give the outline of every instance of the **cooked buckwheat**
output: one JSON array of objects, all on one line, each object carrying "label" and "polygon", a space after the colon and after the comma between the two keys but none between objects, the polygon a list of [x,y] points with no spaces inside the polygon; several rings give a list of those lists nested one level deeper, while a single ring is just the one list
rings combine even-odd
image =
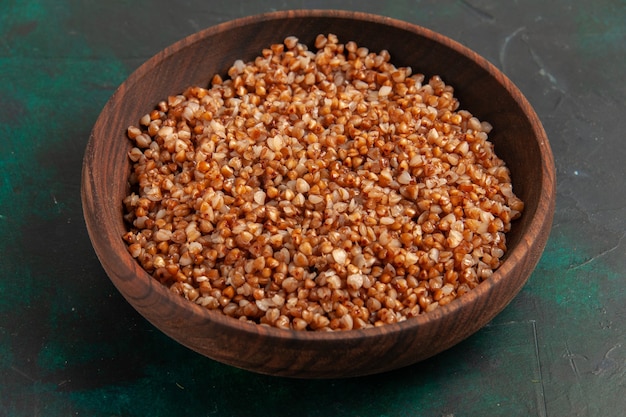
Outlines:
[{"label": "cooked buckwheat", "polygon": [[127,130],[134,146],[130,152],[132,193],[123,200],[129,231],[124,235],[130,254],[156,279],[190,301],[241,320],[293,330],[349,330],[395,323],[438,308],[465,294],[491,276],[506,252],[505,234],[523,210],[523,202],[514,195],[507,166],[496,155],[487,135],[492,127],[460,107],[452,88],[436,75],[427,80],[409,67],[395,67],[387,50],[374,53],[352,41],[343,44],[332,34],[315,38],[315,53],[293,36],[266,49],[252,62],[235,61],[225,79],[216,74],[209,88],[191,86],[182,94],[168,97]]}]

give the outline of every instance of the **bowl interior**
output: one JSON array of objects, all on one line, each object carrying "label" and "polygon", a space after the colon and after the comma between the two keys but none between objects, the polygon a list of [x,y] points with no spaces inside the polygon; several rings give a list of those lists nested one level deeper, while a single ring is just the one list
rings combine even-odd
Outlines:
[{"label": "bowl interior", "polygon": [[[85,155],[83,177],[83,203],[87,227],[99,260],[118,289],[141,314],[166,333],[193,349],[219,360],[259,372],[307,376],[344,376],[378,372],[399,367],[438,353],[472,334],[504,308],[525,282],[543,250],[554,210],[554,180],[552,155],[545,134],[533,110],[512,83],[484,59],[454,41],[423,28],[387,18],[350,12],[326,11],[277,12],[238,20],[207,29],[182,40],[160,52],[132,74],[107,103],[95,125]],[[490,280],[470,293],[431,314],[381,330],[298,334],[246,324],[205,310],[175,296],[150,278],[128,253],[121,237],[125,231],[121,202],[128,190],[129,161],[126,154],[132,146],[126,136],[126,129],[170,94],[178,94],[191,85],[207,86],[215,73],[224,74],[236,59],[250,60],[264,48],[293,34],[313,50],[313,41],[318,33],[335,33],[343,43],[351,40],[374,51],[388,50],[396,66],[409,66],[428,77],[439,74],[447,84],[454,86],[462,107],[494,126],[490,137],[498,154],[510,168],[515,192],[525,203],[525,211],[507,236],[509,250],[506,261]],[[342,366],[330,361],[312,364],[312,356],[337,348],[346,356],[372,352],[364,340],[388,338],[379,349],[387,359],[376,364],[371,360],[360,361],[358,366]],[[274,340],[274,354],[262,351],[257,358],[238,353],[239,346],[252,333],[256,342],[262,338]],[[289,367],[273,358],[277,351],[290,359]],[[192,338],[185,334],[190,326],[203,327]],[[222,341],[214,333],[228,332]],[[435,341],[427,339],[436,334],[442,336]],[[320,341],[320,347],[311,346],[311,341]],[[296,364],[298,354],[306,357]],[[470,308],[471,315],[459,311]],[[409,330],[414,334],[401,336]]]}]

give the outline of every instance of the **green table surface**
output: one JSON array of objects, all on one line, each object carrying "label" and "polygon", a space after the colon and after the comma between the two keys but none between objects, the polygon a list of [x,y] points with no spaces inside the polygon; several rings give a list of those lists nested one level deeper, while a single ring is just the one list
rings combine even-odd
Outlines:
[{"label": "green table surface", "polygon": [[[626,3],[622,0],[577,1],[557,0],[361,1],[301,0],[297,1],[121,0],[97,1],[61,0],[0,0],[0,416],[338,416],[604,416],[626,416],[626,67]],[[558,182],[555,220],[544,255],[523,290],[494,321],[462,343],[422,363],[382,375],[338,380],[294,380],[260,375],[226,366],[201,356],[171,340],[137,314],[110,283],[92,250],[83,219],[80,198],[81,161],[91,128],[105,102],[130,73],[159,50],[193,32],[237,17],[290,8],[334,8],[364,11],[402,19],[440,32],[475,50],[505,72],[528,98],[543,122],[555,155]]]}]

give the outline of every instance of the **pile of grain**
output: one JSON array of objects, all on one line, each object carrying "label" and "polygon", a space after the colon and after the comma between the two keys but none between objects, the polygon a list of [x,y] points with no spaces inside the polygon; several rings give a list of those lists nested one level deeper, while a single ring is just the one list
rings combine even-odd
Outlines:
[{"label": "pile of grain", "polygon": [[499,265],[506,249],[505,234],[523,209],[523,202],[514,195],[508,169],[487,140],[491,127],[460,107],[452,88],[435,75],[427,81],[407,67],[395,68],[387,51],[374,53],[351,42],[342,45],[334,35],[318,35],[314,53],[292,36],[266,49],[252,62],[235,61],[225,80],[216,75],[210,88],[190,87],[183,94],[169,97],[127,131],[135,146],[130,152],[132,193],[124,199],[128,249],[148,273],[190,301],[239,319],[280,328],[302,330],[349,330],[398,322],[446,304],[488,279]]}]

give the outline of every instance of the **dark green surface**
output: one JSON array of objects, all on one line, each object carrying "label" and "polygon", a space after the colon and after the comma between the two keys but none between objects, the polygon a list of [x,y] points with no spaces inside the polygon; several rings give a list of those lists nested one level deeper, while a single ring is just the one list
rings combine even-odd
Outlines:
[{"label": "dark green surface", "polygon": [[[496,0],[364,2],[354,1],[153,1],[0,1],[0,331],[0,416],[229,416],[257,414],[283,416],[623,416],[626,405],[626,117],[626,1],[500,1]],[[523,291],[495,321],[466,341],[428,361],[387,374],[347,380],[313,381],[274,378],[237,370],[202,357],[168,339],[129,307],[105,276],[91,248],[84,225],[80,203],[80,175],[82,155],[93,123],[112,92],[135,68],[160,49],[201,28],[246,15],[286,8],[339,8],[372,12],[413,22],[445,34],[480,53],[510,76],[536,109],[548,133],[556,159],[558,181],[556,218],[544,256]]]}]

